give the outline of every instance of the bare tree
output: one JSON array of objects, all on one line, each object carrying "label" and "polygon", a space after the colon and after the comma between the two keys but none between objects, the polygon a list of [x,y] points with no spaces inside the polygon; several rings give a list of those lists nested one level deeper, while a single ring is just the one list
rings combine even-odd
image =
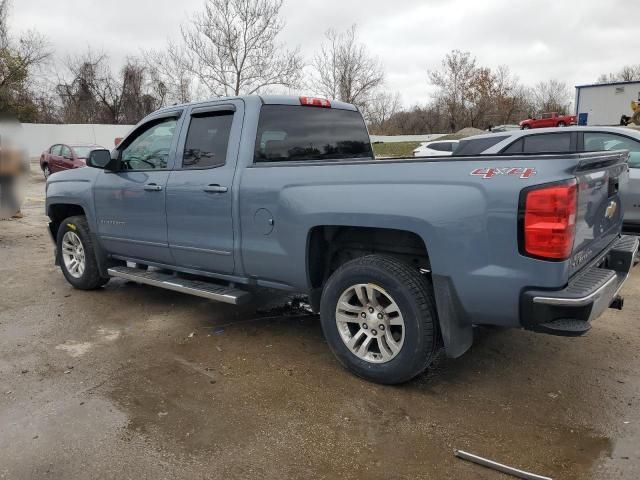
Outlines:
[{"label": "bare tree", "polygon": [[211,94],[218,96],[224,96],[256,93],[267,87],[279,86],[292,87],[298,83],[302,64],[299,50],[286,50],[276,41],[285,24],[278,16],[283,0],[206,0],[204,11],[193,16],[188,24],[182,27],[182,34],[189,58],[187,65],[191,73],[195,75]]},{"label": "bare tree", "polygon": [[194,70],[184,46],[170,42],[165,51],[144,51],[143,55],[156,96],[160,99],[161,105],[176,103],[185,103],[196,100],[195,83],[192,72]]},{"label": "bare tree", "polygon": [[621,70],[615,73],[603,74],[598,78],[598,83],[610,83],[622,81],[640,81],[640,63],[635,65],[628,65],[624,66]]},{"label": "bare tree", "polygon": [[536,111],[543,112],[556,112],[565,113],[568,111],[571,101],[571,95],[566,83],[553,79],[544,82],[540,82],[535,85],[531,92],[531,97],[532,104]]},{"label": "bare tree", "polygon": [[17,39],[11,37],[8,26],[8,16],[10,5],[10,0],[0,0],[0,112],[13,114],[23,121],[34,121],[36,110],[34,106],[31,91],[33,80],[37,73],[38,68],[45,64],[51,55],[47,41],[43,36],[33,31],[27,32]]},{"label": "bare tree", "polygon": [[363,114],[369,126],[370,131],[375,134],[386,134],[387,123],[391,117],[401,110],[400,94],[397,92],[393,93],[389,92],[378,92],[372,96],[363,109]]},{"label": "bare tree", "polygon": [[446,55],[441,64],[441,70],[428,72],[429,79],[439,90],[435,97],[443,105],[448,119],[448,126],[450,131],[455,131],[465,125],[467,113],[466,108],[467,97],[476,78],[477,73],[476,60],[470,53],[454,50]]},{"label": "bare tree", "polygon": [[64,121],[75,123],[137,123],[140,119],[160,106],[161,101],[155,94],[145,66],[142,61],[134,57],[128,58],[126,64],[117,75],[112,72],[108,57],[104,54],[97,54],[89,51],[82,55],[67,59],[66,64],[68,72],[66,80],[60,80],[57,90],[62,102]]},{"label": "bare tree", "polygon": [[355,24],[345,32],[339,33],[329,29],[325,34],[326,40],[322,45],[320,51],[313,60],[312,67],[314,73],[311,88],[319,94],[330,98],[337,99],[363,107],[384,81],[384,70],[379,60],[369,54],[365,46],[357,41],[357,26]]}]

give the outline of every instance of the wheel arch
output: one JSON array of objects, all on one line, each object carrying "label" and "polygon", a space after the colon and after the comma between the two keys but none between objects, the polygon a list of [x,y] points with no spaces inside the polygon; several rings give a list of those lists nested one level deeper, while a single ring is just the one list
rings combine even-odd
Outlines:
[{"label": "wheel arch", "polygon": [[451,357],[458,357],[468,350],[473,341],[472,325],[465,321],[467,317],[450,278],[432,271],[431,256],[437,255],[437,239],[430,243],[423,235],[411,229],[400,229],[381,227],[335,225],[316,225],[308,231],[307,242],[306,264],[310,293],[310,303],[315,312],[319,310],[323,287],[330,275],[344,262],[363,256],[373,254],[390,255],[414,266],[425,274],[430,275],[436,305],[438,321],[446,353]]}]

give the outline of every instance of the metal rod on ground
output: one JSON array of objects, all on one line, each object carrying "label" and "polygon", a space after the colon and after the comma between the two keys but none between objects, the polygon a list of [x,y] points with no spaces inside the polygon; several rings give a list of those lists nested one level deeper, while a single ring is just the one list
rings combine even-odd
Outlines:
[{"label": "metal rod on ground", "polygon": [[550,477],[542,476],[531,473],[508,466],[461,450],[455,449],[454,453],[457,457],[495,470],[526,480],[552,480]]}]

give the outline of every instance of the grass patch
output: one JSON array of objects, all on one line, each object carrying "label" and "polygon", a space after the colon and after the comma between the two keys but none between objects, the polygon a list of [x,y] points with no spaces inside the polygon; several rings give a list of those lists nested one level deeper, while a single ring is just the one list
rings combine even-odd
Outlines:
[{"label": "grass patch", "polygon": [[387,143],[376,143],[372,145],[374,153],[376,157],[409,157],[413,156],[412,151],[418,147],[421,142],[391,142]]}]

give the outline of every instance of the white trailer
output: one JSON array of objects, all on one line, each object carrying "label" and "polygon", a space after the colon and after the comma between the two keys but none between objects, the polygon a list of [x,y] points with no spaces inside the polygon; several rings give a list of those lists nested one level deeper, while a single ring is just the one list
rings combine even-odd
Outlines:
[{"label": "white trailer", "polygon": [[633,113],[630,105],[633,100],[640,101],[640,81],[631,81],[627,82],[620,82],[580,85],[576,86],[576,114],[578,118],[578,124],[587,125],[619,125],[622,114],[630,117]]}]

